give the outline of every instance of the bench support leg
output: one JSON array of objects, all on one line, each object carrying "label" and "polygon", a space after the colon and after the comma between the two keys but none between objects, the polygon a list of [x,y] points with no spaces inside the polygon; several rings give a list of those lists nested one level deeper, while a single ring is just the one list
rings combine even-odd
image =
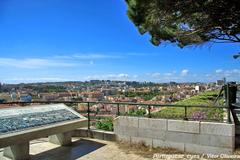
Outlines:
[{"label": "bench support leg", "polygon": [[71,145],[71,140],[72,132],[66,132],[64,133],[57,134],[55,135],[49,136],[49,142],[52,143],[63,146],[67,146]]},{"label": "bench support leg", "polygon": [[30,159],[29,148],[29,142],[27,142],[23,143],[17,144],[4,148],[3,155],[4,156],[13,160],[28,160]]}]

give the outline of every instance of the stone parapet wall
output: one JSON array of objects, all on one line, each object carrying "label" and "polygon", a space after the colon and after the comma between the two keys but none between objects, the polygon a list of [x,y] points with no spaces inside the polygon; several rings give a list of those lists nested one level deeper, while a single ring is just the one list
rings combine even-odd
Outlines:
[{"label": "stone parapet wall", "polygon": [[116,136],[114,132],[107,131],[95,129],[88,130],[87,128],[78,128],[80,129],[76,129],[73,133],[72,136],[77,137],[84,137],[97,139],[109,141],[116,141]]},{"label": "stone parapet wall", "polygon": [[116,118],[114,122],[114,131],[119,141],[126,141],[132,143],[144,143],[149,146],[154,147],[164,147],[175,148],[182,151],[194,153],[198,153],[225,154],[232,154],[235,148],[235,124],[216,123],[210,122],[188,121],[180,120],[158,119],[146,118],[133,117],[121,116]]}]

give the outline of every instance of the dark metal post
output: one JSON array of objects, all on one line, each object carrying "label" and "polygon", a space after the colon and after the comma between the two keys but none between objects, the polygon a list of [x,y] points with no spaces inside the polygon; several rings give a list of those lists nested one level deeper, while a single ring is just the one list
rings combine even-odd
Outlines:
[{"label": "dark metal post", "polygon": [[184,120],[188,120],[187,113],[187,108],[188,107],[184,106],[184,110],[185,114],[184,115]]},{"label": "dark metal post", "polygon": [[151,118],[151,107],[152,106],[148,105],[148,118]]},{"label": "dark metal post", "polygon": [[236,99],[237,89],[236,83],[232,82],[227,84],[225,89],[226,91],[226,98],[227,114],[227,119],[228,123],[231,123],[231,118],[230,114],[231,112],[234,108],[235,107],[231,104],[236,103]]},{"label": "dark metal post", "polygon": [[90,104],[91,103],[87,102],[87,106],[88,104],[87,108],[88,106],[87,110],[88,124],[88,130],[90,130]]},{"label": "dark metal post", "polygon": [[120,105],[118,102],[117,107],[117,115],[120,116],[120,107],[119,109]]},{"label": "dark metal post", "polygon": [[230,112],[230,100],[229,95],[230,97],[229,90],[229,82],[226,86],[225,91],[226,89],[226,99],[227,113],[227,122],[230,123],[231,123]]}]

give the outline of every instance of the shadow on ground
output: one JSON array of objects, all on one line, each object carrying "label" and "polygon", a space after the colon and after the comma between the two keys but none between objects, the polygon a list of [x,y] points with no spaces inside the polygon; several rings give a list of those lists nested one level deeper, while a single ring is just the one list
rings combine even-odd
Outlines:
[{"label": "shadow on ground", "polygon": [[46,151],[36,155],[31,155],[31,159],[34,160],[75,160],[96,150],[104,146],[105,146],[105,144],[83,139],[80,139],[80,140],[73,142],[71,146],[67,146],[55,148],[51,150]]}]

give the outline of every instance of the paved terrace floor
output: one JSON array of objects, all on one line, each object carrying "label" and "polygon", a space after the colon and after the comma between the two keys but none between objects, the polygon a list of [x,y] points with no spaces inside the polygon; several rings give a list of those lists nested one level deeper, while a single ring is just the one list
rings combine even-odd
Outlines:
[{"label": "paved terrace floor", "polygon": [[[68,147],[61,147],[57,145],[47,142],[47,139],[38,139],[40,140],[35,140],[31,142],[30,149],[31,160],[148,160],[148,158],[145,158],[135,154],[129,153],[127,153],[121,150],[116,143],[112,142],[93,139],[74,139],[73,145]],[[2,157],[3,149],[0,149],[0,159],[3,160],[10,160],[7,158],[2,159]]]}]

